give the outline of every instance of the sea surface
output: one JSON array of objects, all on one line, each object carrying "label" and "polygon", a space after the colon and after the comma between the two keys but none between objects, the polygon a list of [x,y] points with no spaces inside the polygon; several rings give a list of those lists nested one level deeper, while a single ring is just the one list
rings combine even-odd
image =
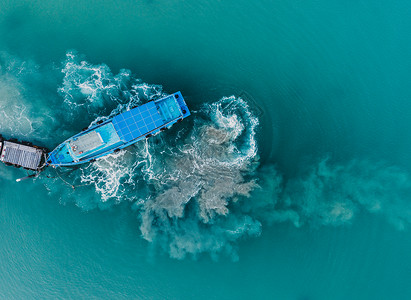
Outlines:
[{"label": "sea surface", "polygon": [[283,299],[309,300],[348,299],[411,299],[411,3],[404,0],[382,1],[227,0],[223,1],[139,0],[104,1],[54,0],[0,0],[0,133],[7,138],[18,138],[52,149],[67,138],[93,123],[176,91],[182,92],[193,115],[168,131],[100,160],[76,169],[46,169],[39,177],[17,183],[15,179],[25,176],[25,171],[0,164],[0,299]]}]

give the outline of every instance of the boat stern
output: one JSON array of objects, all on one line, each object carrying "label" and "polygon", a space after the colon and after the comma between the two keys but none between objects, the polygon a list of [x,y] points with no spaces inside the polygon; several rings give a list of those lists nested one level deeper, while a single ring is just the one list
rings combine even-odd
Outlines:
[{"label": "boat stern", "polygon": [[173,95],[176,101],[179,106],[182,113],[182,118],[185,118],[191,115],[191,114],[180,91],[177,92],[173,94]]}]

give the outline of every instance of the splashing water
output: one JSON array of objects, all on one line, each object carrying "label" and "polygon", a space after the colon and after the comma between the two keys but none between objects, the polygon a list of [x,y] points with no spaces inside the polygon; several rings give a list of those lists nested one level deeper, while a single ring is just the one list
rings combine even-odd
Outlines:
[{"label": "splashing water", "polygon": [[197,115],[193,131],[178,145],[165,145],[169,151],[161,154],[156,146],[154,157],[147,169],[146,177],[156,192],[138,204],[142,223],[140,228],[144,238],[151,241],[158,238],[164,241],[164,245],[170,252],[173,257],[182,258],[188,253],[193,254],[210,250],[214,253],[232,248],[229,242],[245,235],[255,235],[260,233],[260,223],[249,216],[230,214],[229,205],[234,204],[239,197],[249,197],[251,190],[256,186],[255,179],[246,179],[246,175],[251,173],[256,165],[256,157],[255,128],[259,121],[251,115],[248,105],[241,99],[230,96],[210,105],[204,109],[204,116],[210,116],[209,120],[200,119]]},{"label": "splashing water", "polygon": [[102,115],[110,115],[104,118],[110,117],[123,111],[129,109],[133,106],[141,104],[140,97],[147,100],[151,97],[159,97],[163,95],[161,86],[147,84],[131,76],[131,71],[123,68],[117,75],[113,75],[109,67],[104,64],[94,65],[84,60],[82,56],[78,55],[74,50],[66,54],[66,59],[63,63],[63,67],[61,71],[64,75],[63,82],[58,90],[60,95],[64,98],[64,102],[69,107],[65,108],[72,113],[76,113],[78,117],[85,113],[91,114],[96,118]]}]

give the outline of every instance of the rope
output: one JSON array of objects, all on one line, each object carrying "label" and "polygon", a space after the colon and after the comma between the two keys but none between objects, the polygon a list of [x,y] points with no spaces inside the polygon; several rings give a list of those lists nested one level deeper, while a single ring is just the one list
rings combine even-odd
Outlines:
[{"label": "rope", "polygon": [[75,187],[73,184],[71,184],[62,178],[58,172],[57,173],[57,169],[55,169],[55,171],[59,178],[65,183],[73,188],[74,191]]},{"label": "rope", "polygon": [[[57,168],[52,168],[54,169],[57,176],[52,176],[46,175],[46,177],[50,179],[57,178],[57,177],[61,180],[67,185],[70,186],[74,191],[76,187],[80,187],[89,185],[92,183],[83,184],[79,185],[75,185],[70,183],[61,176],[57,170]],[[47,161],[48,157],[46,153],[47,152],[43,152],[44,159],[44,163],[38,168],[38,172],[34,175],[35,177],[39,176],[39,175],[48,164]],[[72,170],[68,172],[70,172],[74,171],[74,169]]]},{"label": "rope", "polygon": [[[90,183],[78,185],[71,184],[60,176],[60,175],[57,171],[57,169],[54,169],[59,178],[66,184],[71,187],[74,191],[76,187],[80,187],[90,185],[93,183]],[[74,171],[74,169],[70,171],[70,172]]]}]

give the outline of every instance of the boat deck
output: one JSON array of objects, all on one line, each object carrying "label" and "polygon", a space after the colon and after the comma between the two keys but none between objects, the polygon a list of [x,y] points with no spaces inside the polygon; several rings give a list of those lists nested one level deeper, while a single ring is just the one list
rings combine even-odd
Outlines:
[{"label": "boat deck", "polygon": [[75,138],[70,142],[70,146],[72,151],[74,155],[78,156],[89,151],[93,150],[98,147],[102,145],[103,145],[103,141],[100,135],[100,134],[95,131],[92,131],[88,133],[81,136],[77,138]]},{"label": "boat deck", "polygon": [[119,143],[121,140],[114,127],[112,122],[109,122],[89,132],[74,138],[69,141],[69,148],[68,146],[69,153],[71,156],[78,160],[88,156],[93,153],[101,152],[101,151]]}]

